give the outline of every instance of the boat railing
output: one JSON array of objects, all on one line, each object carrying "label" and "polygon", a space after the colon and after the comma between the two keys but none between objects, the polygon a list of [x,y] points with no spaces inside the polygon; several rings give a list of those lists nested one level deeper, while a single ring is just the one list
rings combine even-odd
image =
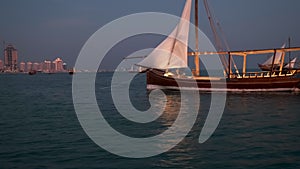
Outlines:
[{"label": "boat railing", "polygon": [[258,78],[275,77],[279,77],[292,76],[296,73],[298,72],[294,70],[286,70],[284,71],[271,71],[273,72],[268,71],[254,72],[238,73],[232,73],[230,74],[230,78]]}]

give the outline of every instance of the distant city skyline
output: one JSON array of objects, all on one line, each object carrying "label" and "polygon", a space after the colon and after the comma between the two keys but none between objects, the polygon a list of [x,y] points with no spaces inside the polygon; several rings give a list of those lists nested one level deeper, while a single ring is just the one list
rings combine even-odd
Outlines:
[{"label": "distant city skyline", "polygon": [[65,63],[61,58],[57,58],[53,61],[46,60],[42,62],[33,62],[29,61],[25,62],[23,61],[19,63],[19,71],[22,72],[27,72],[32,70],[34,71],[38,71],[47,73],[58,72],[65,72],[68,70],[67,63]]},{"label": "distant city skyline", "polygon": [[47,73],[65,72],[68,70],[67,65],[63,60],[59,57],[52,61],[46,60],[42,62],[33,61],[35,62],[29,61],[26,62],[22,61],[20,63],[18,55],[18,51],[14,46],[13,44],[9,44],[5,47],[4,54],[4,60],[3,62],[0,58],[0,72],[24,72],[37,71]]},{"label": "distant city skyline", "polygon": [[[42,61],[46,59],[54,60],[58,56],[62,57],[71,66],[73,66],[80,51],[85,42],[93,33],[106,24],[120,17],[139,12],[162,12],[180,16],[184,4],[184,0],[153,0],[149,1],[131,0],[100,0],[102,1],[93,0],[88,3],[83,0],[64,1],[58,0],[46,1],[48,0],[28,0],[24,1],[8,0],[2,0],[0,7],[0,19],[2,24],[0,28],[0,42],[13,43],[18,50],[19,60],[31,60]],[[251,0],[246,1],[232,0],[221,1],[219,0],[210,0],[209,4],[216,17],[221,24],[232,50],[256,49],[275,48],[280,47],[290,36],[292,40],[292,46],[300,46],[300,23],[298,22],[300,1],[292,0]],[[134,48],[139,48],[142,44],[135,43],[135,47],[130,44],[125,43],[123,48],[117,48],[118,51],[111,51],[114,55],[110,57],[102,69],[111,69],[115,66],[112,62],[121,58]],[[213,38],[203,4],[200,2],[199,11],[200,29],[204,31],[213,42]],[[143,42],[149,46],[155,47],[161,40],[160,38],[148,40]],[[254,66],[259,62],[263,61],[267,58],[263,57],[249,63]]]}]

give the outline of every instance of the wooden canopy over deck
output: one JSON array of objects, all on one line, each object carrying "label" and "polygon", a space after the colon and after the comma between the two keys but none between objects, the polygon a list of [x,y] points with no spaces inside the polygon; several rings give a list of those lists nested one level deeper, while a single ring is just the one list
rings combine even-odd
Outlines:
[{"label": "wooden canopy over deck", "polygon": [[[232,56],[240,56],[244,57],[243,66],[243,77],[247,72],[247,56],[250,55],[270,54],[274,54],[274,56],[277,54],[275,53],[279,52],[283,53],[281,59],[280,69],[279,71],[281,75],[284,65],[284,61],[286,53],[287,52],[291,52],[300,51],[300,47],[293,47],[291,48],[283,48],[271,49],[253,50],[235,51],[229,51],[211,52],[190,52],[189,51],[188,56],[193,56],[193,57],[197,56],[206,55],[228,55],[229,63],[228,70],[231,70],[231,62]],[[273,60],[272,67],[270,73],[271,74],[273,73],[274,63],[275,57],[274,57],[273,56]],[[230,79],[231,72],[232,71],[229,71],[228,76]]]},{"label": "wooden canopy over deck", "polygon": [[275,51],[278,52],[282,52],[284,53],[289,52],[300,51],[300,47],[293,47],[291,48],[283,48],[271,49],[253,50],[235,51],[229,51],[211,52],[189,52],[188,54],[189,56],[202,55],[209,55],[224,54],[226,55],[230,53],[231,55],[242,56],[246,55],[263,54],[274,53]]}]

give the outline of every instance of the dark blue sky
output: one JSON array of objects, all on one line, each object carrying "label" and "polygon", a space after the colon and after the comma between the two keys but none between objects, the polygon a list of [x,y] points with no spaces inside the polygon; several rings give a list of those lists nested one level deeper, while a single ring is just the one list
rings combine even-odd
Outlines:
[{"label": "dark blue sky", "polygon": [[[25,61],[42,61],[45,59],[53,59],[57,57],[61,57],[72,66],[82,46],[89,37],[102,26],[113,20],[126,15],[139,12],[163,12],[173,14],[180,16],[184,4],[184,0],[0,0],[0,41],[4,40],[8,43],[13,43],[19,51],[19,59]],[[221,23],[230,45],[233,50],[239,50],[257,48],[271,48],[280,47],[289,36],[292,38],[292,44],[295,46],[300,46],[300,0],[209,0],[210,6],[216,17]],[[200,28],[211,37],[211,33],[203,6],[202,1],[200,0]]]}]

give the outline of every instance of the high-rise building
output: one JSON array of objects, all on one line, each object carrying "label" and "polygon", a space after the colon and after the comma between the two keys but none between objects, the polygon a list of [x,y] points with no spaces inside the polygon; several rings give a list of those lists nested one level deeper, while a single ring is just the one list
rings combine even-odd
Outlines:
[{"label": "high-rise building", "polygon": [[25,64],[26,66],[25,62],[21,62],[19,68],[20,73],[21,72],[25,72]]},{"label": "high-rise building", "polygon": [[32,62],[27,62],[27,72],[33,71],[32,70]]},{"label": "high-rise building", "polygon": [[44,72],[48,73],[52,71],[51,67],[51,63],[53,62],[45,60],[43,66],[44,64],[43,68],[43,72]]},{"label": "high-rise building", "polygon": [[58,58],[54,61],[53,62],[55,66],[54,67],[55,72],[63,72],[64,71],[63,66],[63,60],[60,58]]},{"label": "high-rise building", "polygon": [[9,44],[5,49],[4,54],[4,63],[5,69],[11,71],[15,71],[17,70],[18,56],[17,49],[15,49],[13,45]]},{"label": "high-rise building", "polygon": [[33,62],[32,70],[36,71],[40,70],[39,69],[40,64],[36,62],[34,64]]},{"label": "high-rise building", "polygon": [[0,60],[0,70],[1,72],[4,68],[3,62],[4,61]]}]

